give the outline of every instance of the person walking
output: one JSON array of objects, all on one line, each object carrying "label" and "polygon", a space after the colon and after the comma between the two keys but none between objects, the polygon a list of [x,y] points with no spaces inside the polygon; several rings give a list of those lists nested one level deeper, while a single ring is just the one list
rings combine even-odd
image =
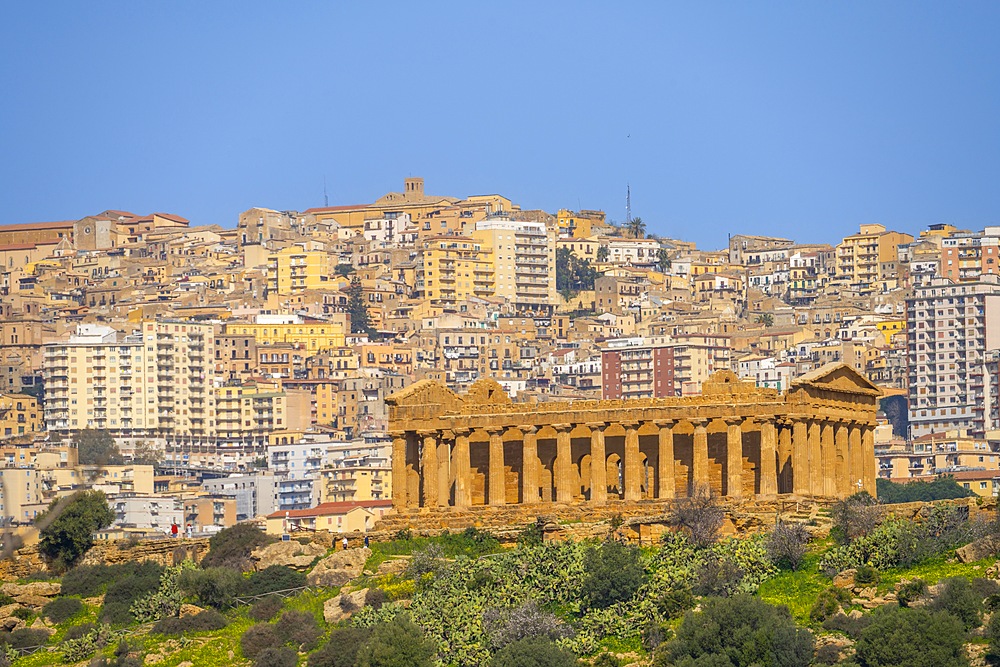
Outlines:
[{"label": "person walking", "polygon": [[364,548],[369,548],[370,546],[369,536],[365,535],[363,540]]},{"label": "person walking", "polygon": [[343,550],[347,551],[348,547],[348,538],[345,536],[342,540],[342,542]]}]

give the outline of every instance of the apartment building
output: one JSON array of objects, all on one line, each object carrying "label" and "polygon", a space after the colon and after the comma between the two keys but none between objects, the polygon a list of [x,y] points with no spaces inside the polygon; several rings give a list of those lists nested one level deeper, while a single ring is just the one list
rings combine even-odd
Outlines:
[{"label": "apartment building", "polygon": [[237,322],[225,324],[223,333],[227,335],[252,335],[259,346],[270,345],[278,343],[301,343],[306,351],[312,352],[345,346],[345,328],[343,322],[313,321],[306,321],[298,315],[270,314],[261,314],[256,316],[254,322]]},{"label": "apartment building", "polygon": [[420,251],[417,258],[417,267],[415,295],[426,300],[433,305],[454,307],[457,303],[473,296],[484,297],[493,295],[495,289],[492,250],[477,240],[466,236],[439,235],[427,238],[420,243]]},{"label": "apartment building", "polygon": [[115,437],[134,440],[161,439],[169,445],[176,443],[208,443],[215,437],[214,396],[214,332],[212,324],[166,321],[143,321],[138,331],[124,336],[110,327],[82,323],[67,341],[44,345],[45,401],[46,428],[64,440],[84,429],[106,430]]},{"label": "apartment building", "polygon": [[865,224],[860,226],[858,234],[845,237],[837,247],[836,258],[836,277],[846,283],[853,289],[863,294],[877,293],[881,288],[880,281],[888,278],[887,269],[898,263],[898,245],[912,243],[914,236],[904,233],[889,231],[881,224]]},{"label": "apartment building", "polygon": [[24,394],[0,394],[0,439],[29,435],[41,431],[43,422],[43,415],[37,400],[32,396]]},{"label": "apartment building", "polygon": [[983,275],[977,283],[957,283],[942,277],[913,288],[913,295],[906,300],[907,318],[907,349],[909,418],[912,438],[953,430],[966,429],[974,437],[982,437],[985,431],[1000,427],[991,417],[998,401],[989,369],[992,351],[1000,350],[1000,275]]},{"label": "apartment building", "polygon": [[228,477],[203,480],[202,489],[211,495],[230,497],[235,500],[235,511],[236,521],[244,521],[267,515],[277,511],[279,504],[279,477],[269,472],[261,472],[251,475],[233,475]]},{"label": "apartment building", "polygon": [[553,307],[558,301],[555,276],[555,260],[556,232],[543,222],[523,221],[502,214],[490,216],[476,224],[473,237],[481,242],[484,248],[490,248],[494,274],[494,295],[508,300],[518,312],[550,313]]},{"label": "apartment building", "polygon": [[318,487],[315,483],[324,464],[326,452],[322,445],[306,441],[290,444],[272,444],[267,446],[267,456],[268,470],[278,477],[278,510],[304,509],[315,505],[315,497]]},{"label": "apartment building", "polygon": [[267,281],[267,293],[284,296],[296,294],[309,290],[321,289],[329,286],[333,272],[330,263],[330,257],[326,252],[315,250],[306,250],[303,245],[293,245],[271,253],[268,258]]},{"label": "apartment building", "polygon": [[19,464],[12,465],[8,463],[6,467],[0,468],[0,519],[4,525],[30,523],[41,513],[46,509],[42,496],[42,479],[41,472],[32,466]]},{"label": "apartment building", "polygon": [[631,399],[669,397],[679,395],[675,374],[674,344],[662,340],[640,338],[608,340],[608,346],[601,351],[602,391],[603,399]]},{"label": "apartment building", "polygon": [[975,282],[983,275],[1000,274],[1000,226],[989,226],[981,232],[956,232],[949,236],[941,239],[940,256],[940,275],[955,282]]},{"label": "apartment building", "polygon": [[223,449],[238,449],[248,452],[263,453],[268,443],[268,436],[272,431],[289,428],[288,418],[287,397],[285,391],[277,391],[269,386],[231,384],[214,389],[216,412],[216,429],[218,446]]},{"label": "apartment building", "polygon": [[235,525],[237,519],[236,500],[230,497],[220,496],[200,496],[195,498],[185,499],[183,503],[184,519],[184,526],[196,533],[213,532]]}]

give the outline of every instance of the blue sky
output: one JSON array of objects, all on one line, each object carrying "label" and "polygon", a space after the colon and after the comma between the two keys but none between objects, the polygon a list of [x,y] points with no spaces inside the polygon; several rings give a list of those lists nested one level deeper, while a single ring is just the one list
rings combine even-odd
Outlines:
[{"label": "blue sky", "polygon": [[74,218],[109,208],[175,212],[199,224],[235,225],[239,212],[253,206],[300,210],[322,205],[325,176],[331,205],[369,202],[413,176],[424,176],[428,193],[459,196],[498,191],[526,208],[602,208],[615,220],[623,220],[626,183],[631,184],[633,209],[655,233],[693,240],[705,248],[723,247],[728,233],[783,234],[801,241],[832,242],[871,221],[913,233],[939,221],[975,229],[1000,221],[1000,2],[547,2],[198,2],[8,2],[0,8],[0,224]]}]

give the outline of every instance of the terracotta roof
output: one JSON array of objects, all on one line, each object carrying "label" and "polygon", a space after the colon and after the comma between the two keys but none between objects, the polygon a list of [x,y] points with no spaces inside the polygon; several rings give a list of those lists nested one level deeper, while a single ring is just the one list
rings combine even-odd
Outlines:
[{"label": "terracotta roof", "polygon": [[189,223],[189,220],[181,216],[173,214],[165,213],[153,213],[152,215],[156,216],[170,220],[182,223]]},{"label": "terracotta roof", "polygon": [[366,209],[371,207],[371,205],[348,205],[328,207],[321,207],[306,209],[304,213],[309,214],[355,210]]},{"label": "terracotta roof", "polygon": [[268,518],[303,518],[343,514],[357,508],[369,509],[380,508],[389,508],[393,505],[391,500],[378,501],[338,502],[324,503],[312,508],[286,511],[277,511],[266,516]]},{"label": "terracotta roof", "polygon": [[0,232],[23,231],[31,230],[48,229],[71,228],[75,225],[75,221],[55,221],[53,222],[41,222],[6,225],[0,226]]}]

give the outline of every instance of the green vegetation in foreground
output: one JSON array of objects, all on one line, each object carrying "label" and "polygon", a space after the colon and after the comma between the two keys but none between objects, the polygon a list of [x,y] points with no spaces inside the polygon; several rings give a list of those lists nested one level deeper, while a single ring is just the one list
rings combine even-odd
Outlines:
[{"label": "green vegetation in foreground", "polygon": [[[286,589],[305,575],[278,566],[252,575],[218,563],[245,563],[258,538],[244,528],[219,535],[207,567],[126,564],[74,568],[63,577],[63,598],[49,607],[61,619],[46,651],[16,659],[14,667],[65,664],[62,652],[102,618],[112,620],[114,634],[103,647],[84,646],[69,662],[113,665],[173,667],[185,662],[212,667],[299,667],[423,665],[441,667],[516,667],[533,664],[573,664],[577,655],[603,666],[616,664],[618,655],[651,667],[772,665],[767,654],[782,654],[781,667],[877,667],[966,666],[965,643],[985,644],[991,664],[1000,664],[1000,614],[989,614],[1000,608],[1000,584],[984,578],[996,557],[965,565],[954,560],[954,548],[980,537],[1000,535],[997,521],[970,520],[960,511],[941,507],[925,512],[921,524],[894,518],[870,498],[859,496],[832,509],[835,528],[830,538],[813,542],[799,526],[780,524],[771,534],[719,539],[716,507],[705,497],[681,509],[678,532],[668,532],[661,543],[638,548],[612,541],[544,542],[536,525],[525,529],[515,548],[503,548],[489,532],[473,529],[429,539],[401,533],[396,540],[373,544],[368,570],[394,555],[410,556],[402,573],[360,577],[351,588],[368,588],[363,608],[340,606],[353,617],[333,628],[324,622],[324,605],[339,589],[307,590],[286,600],[271,599],[267,614],[235,604],[235,595]],[[857,582],[885,596],[905,581],[916,581],[900,592],[900,603],[865,611],[850,590],[832,588],[832,577],[845,564],[857,569]],[[848,636],[859,648],[855,658],[815,638],[828,633]],[[175,619],[182,602],[208,608],[199,616]],[[69,597],[89,599],[106,592],[104,607],[70,602]],[[132,648],[126,660],[114,657],[122,635]],[[878,635],[887,632],[906,640],[909,653]],[[353,644],[348,656],[338,644],[350,635]],[[948,636],[928,637],[925,627]]]}]

